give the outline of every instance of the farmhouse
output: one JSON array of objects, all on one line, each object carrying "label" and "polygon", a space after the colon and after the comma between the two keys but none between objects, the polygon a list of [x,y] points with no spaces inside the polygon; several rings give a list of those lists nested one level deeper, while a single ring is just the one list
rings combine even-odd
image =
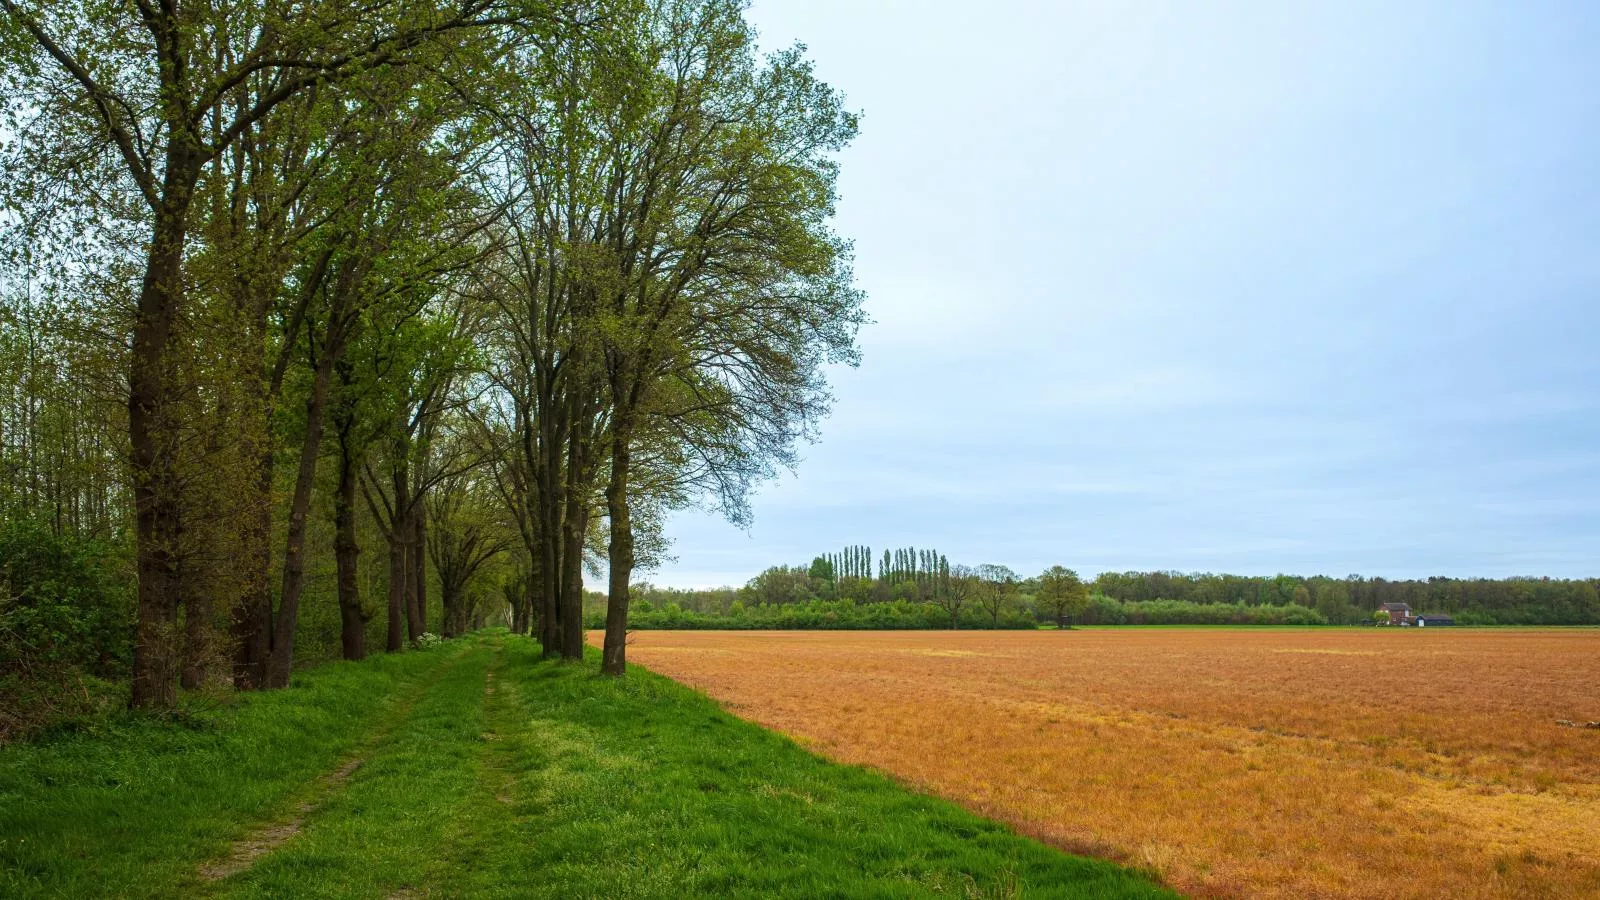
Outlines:
[{"label": "farmhouse", "polygon": [[1412,617],[1411,607],[1405,603],[1384,603],[1380,609],[1389,615],[1389,625],[1407,625]]}]

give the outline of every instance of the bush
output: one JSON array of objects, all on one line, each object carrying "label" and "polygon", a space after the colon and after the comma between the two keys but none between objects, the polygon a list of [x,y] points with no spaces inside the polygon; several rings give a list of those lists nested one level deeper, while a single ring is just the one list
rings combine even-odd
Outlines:
[{"label": "bush", "polygon": [[115,551],[101,543],[53,535],[39,524],[25,520],[0,524],[0,649],[0,666],[55,664],[67,664],[101,677],[114,678],[124,676],[131,661],[135,616],[131,584]]},{"label": "bush", "polygon": [[120,702],[120,691],[112,682],[125,677],[131,663],[135,623],[134,596],[124,554],[102,542],[56,535],[35,521],[15,520],[0,524],[0,741],[31,734],[47,727],[86,716],[99,716]]}]

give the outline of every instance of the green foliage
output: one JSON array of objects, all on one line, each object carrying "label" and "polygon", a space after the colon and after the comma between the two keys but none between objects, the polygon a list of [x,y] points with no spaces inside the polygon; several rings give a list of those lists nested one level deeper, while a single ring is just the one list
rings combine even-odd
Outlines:
[{"label": "green foliage", "polygon": [[1359,624],[1372,620],[1372,611],[1389,602],[1408,604],[1419,613],[1436,612],[1451,614],[1459,624],[1540,625],[1600,625],[1600,593],[1595,580],[1521,577],[1501,579],[1458,579],[1442,577],[1399,581],[1353,575],[1343,578],[1280,575],[1268,577],[1158,571],[1154,572],[1102,572],[1094,582],[1095,592],[1123,601],[1179,600],[1203,604],[1224,603],[1248,606],[1296,604],[1313,607],[1332,624]]},{"label": "green foliage", "polygon": [[119,549],[94,540],[56,535],[32,520],[14,520],[0,523],[0,642],[0,666],[23,664],[66,664],[105,678],[123,674],[131,655],[133,604],[126,578],[125,564]]},{"label": "green foliage", "polygon": [[30,519],[0,521],[0,742],[56,728],[81,726],[113,714],[121,705],[113,680],[125,675],[131,659],[134,608],[122,549],[93,540],[55,534]]},{"label": "green foliage", "polygon": [[823,556],[818,556],[813,561],[808,570],[808,577],[815,580],[827,582],[831,585],[835,580],[835,568],[831,560]]},{"label": "green foliage", "polygon": [[1082,581],[1076,571],[1058,565],[1050,567],[1038,577],[1035,598],[1041,612],[1047,612],[1058,622],[1079,616],[1087,609],[1090,601],[1089,589]]},{"label": "green foliage", "polygon": [[1114,625],[1238,625],[1261,626],[1285,625],[1302,626],[1331,624],[1319,611],[1294,604],[1252,606],[1241,604],[1204,604],[1187,601],[1158,600],[1154,601],[1120,602],[1101,595],[1095,595],[1079,621],[1085,624]]},{"label": "green foliage", "polygon": [[[636,606],[630,616],[630,627],[641,630],[915,630],[950,627],[950,614],[933,603],[901,599],[884,602],[858,603],[852,600],[811,599],[799,602],[743,605],[736,600],[727,614],[687,611],[672,603],[661,609]],[[1006,611],[996,619],[986,611],[974,608],[962,611],[959,628],[1034,629],[1036,625],[1031,616],[1019,611]],[[586,627],[597,628],[603,626],[603,617],[595,614],[586,623]]]}]

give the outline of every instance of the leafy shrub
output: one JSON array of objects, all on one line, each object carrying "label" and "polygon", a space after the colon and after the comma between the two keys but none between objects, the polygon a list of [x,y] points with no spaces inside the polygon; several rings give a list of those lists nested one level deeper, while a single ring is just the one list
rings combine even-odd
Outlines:
[{"label": "leafy shrub", "polygon": [[425,632],[418,636],[416,643],[419,649],[431,649],[442,645],[443,640],[439,635],[429,632]]},{"label": "leafy shrub", "polygon": [[121,691],[113,682],[126,676],[131,661],[135,622],[134,596],[124,554],[104,543],[54,534],[37,522],[21,519],[0,523],[0,741],[30,734],[70,720],[102,715],[121,703]]},{"label": "leafy shrub", "polygon": [[115,551],[101,543],[54,535],[35,522],[23,520],[0,524],[0,648],[0,666],[54,664],[69,664],[97,676],[114,678],[124,675],[131,660],[134,625],[134,602],[130,582]]}]

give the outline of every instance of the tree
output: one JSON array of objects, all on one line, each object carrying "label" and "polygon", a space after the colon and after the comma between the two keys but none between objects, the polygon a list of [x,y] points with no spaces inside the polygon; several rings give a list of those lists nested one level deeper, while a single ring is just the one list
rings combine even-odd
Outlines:
[{"label": "tree", "polygon": [[981,607],[990,615],[992,627],[998,627],[1001,615],[1010,609],[1013,604],[1017,586],[1017,576],[1009,567],[997,564],[984,564],[977,567],[975,573],[977,580],[975,598]]},{"label": "tree", "polygon": [[824,556],[819,556],[814,558],[808,569],[809,576],[814,579],[831,585],[836,579],[835,568],[831,560]]},{"label": "tree", "polygon": [[1070,627],[1071,619],[1082,614],[1088,607],[1090,599],[1089,589],[1074,570],[1055,565],[1045,570],[1038,578],[1037,602],[1045,609],[1050,611],[1059,625],[1063,627]]},{"label": "tree", "polygon": [[741,591],[741,595],[748,597],[751,603],[775,605],[798,603],[814,599],[813,587],[808,571],[801,567],[775,566],[765,570],[750,581]]},{"label": "tree", "polygon": [[634,554],[629,476],[640,438],[653,429],[682,440],[697,465],[699,485],[711,489],[732,518],[740,515],[749,481],[793,460],[793,448],[827,406],[822,365],[855,360],[854,335],[863,318],[848,264],[848,246],[826,226],[834,204],[835,153],[853,137],[857,123],[831,88],[816,79],[797,48],[760,62],[742,4],[726,0],[652,4],[636,30],[620,36],[623,71],[639,73],[641,82],[619,93],[612,84],[586,85],[589,101],[615,103],[597,169],[605,174],[610,202],[600,211],[590,240],[597,267],[584,277],[580,296],[592,296],[605,325],[597,330],[609,406],[609,477],[605,497],[609,525],[609,588],[603,671],[621,675],[625,667],[627,609]]},{"label": "tree", "polygon": [[978,579],[976,572],[967,566],[957,565],[945,569],[941,574],[939,589],[934,592],[932,600],[950,619],[950,626],[952,630],[959,628],[961,611],[977,591]]}]

